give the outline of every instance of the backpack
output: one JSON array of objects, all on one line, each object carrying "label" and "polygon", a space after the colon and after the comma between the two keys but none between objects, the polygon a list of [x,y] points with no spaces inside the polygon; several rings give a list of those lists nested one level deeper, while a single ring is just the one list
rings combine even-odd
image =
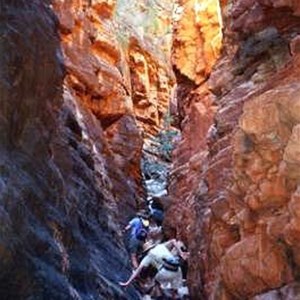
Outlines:
[{"label": "backpack", "polygon": [[156,209],[152,209],[151,214],[151,216],[155,222],[159,225],[161,225],[163,223],[164,217],[164,212],[162,210]]},{"label": "backpack", "polygon": [[137,229],[135,233],[135,235],[137,239],[142,241],[146,240],[148,233],[149,228],[143,225],[142,221]]},{"label": "backpack", "polygon": [[172,256],[173,257],[163,258],[163,268],[165,268],[167,270],[175,272],[178,271],[178,270],[180,266],[180,259],[178,257]]}]

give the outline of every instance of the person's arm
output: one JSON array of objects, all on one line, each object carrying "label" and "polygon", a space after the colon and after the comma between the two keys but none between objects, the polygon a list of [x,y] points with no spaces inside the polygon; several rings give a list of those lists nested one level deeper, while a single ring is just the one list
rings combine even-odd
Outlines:
[{"label": "person's arm", "polygon": [[180,257],[184,260],[186,261],[188,258],[190,254],[189,252],[185,251],[180,251]]},{"label": "person's arm", "polygon": [[124,233],[125,232],[127,231],[134,226],[137,222],[136,218],[135,218],[133,219],[132,219],[124,229]]},{"label": "person's arm", "polygon": [[141,271],[144,267],[148,267],[151,263],[151,258],[147,254],[142,260],[139,265],[137,269],[133,272],[131,276],[128,280],[129,281],[123,282],[119,282],[120,285],[126,287],[139,275]]},{"label": "person's arm", "polygon": [[174,246],[176,240],[175,239],[171,239],[171,240],[164,242],[164,245],[171,251]]},{"label": "person's arm", "polygon": [[124,229],[124,231],[128,231],[131,227],[131,225],[129,223]]},{"label": "person's arm", "polygon": [[185,247],[183,243],[181,241],[181,245],[180,246],[180,242],[179,242],[176,240],[175,239],[174,245],[180,256],[183,260],[187,260],[189,256],[189,252],[185,251],[182,251],[182,250],[181,246],[183,246],[184,246],[185,249]]},{"label": "person's arm", "polygon": [[181,248],[178,244],[177,240],[176,239],[172,239],[165,243],[166,246],[170,251],[172,247],[177,248],[175,249],[179,252],[178,253],[182,259],[187,260],[188,256],[189,256],[189,252],[185,252],[181,250]]},{"label": "person's arm", "polygon": [[123,282],[119,282],[120,285],[124,287],[127,287],[140,273],[143,267],[141,264],[140,264],[138,268],[133,272],[131,276],[128,280],[129,281]]}]

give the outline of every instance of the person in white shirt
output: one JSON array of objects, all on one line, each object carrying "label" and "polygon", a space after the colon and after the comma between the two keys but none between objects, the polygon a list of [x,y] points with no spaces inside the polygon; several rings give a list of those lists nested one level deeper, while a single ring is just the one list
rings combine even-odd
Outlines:
[{"label": "person in white shirt", "polygon": [[125,282],[120,282],[119,284],[125,287],[132,283],[141,272],[143,268],[150,266],[154,266],[158,271],[155,277],[155,281],[159,282],[161,289],[172,289],[176,294],[178,290],[182,285],[182,272],[179,263],[176,266],[176,256],[170,251],[176,247],[176,250],[183,259],[187,259],[187,253],[181,251],[177,244],[177,241],[174,239],[167,242],[158,245],[151,249],[144,258],[143,258],[138,267],[132,274],[130,278]]}]

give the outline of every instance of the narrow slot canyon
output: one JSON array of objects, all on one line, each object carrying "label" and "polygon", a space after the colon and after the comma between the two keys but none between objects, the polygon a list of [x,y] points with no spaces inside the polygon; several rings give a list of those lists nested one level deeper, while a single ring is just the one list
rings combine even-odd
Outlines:
[{"label": "narrow slot canyon", "polygon": [[[203,300],[300,300],[300,82],[300,2],[296,0],[2,0],[0,6],[0,296],[4,300],[156,300],[180,299]],[[147,209],[150,199],[159,199],[164,209],[163,229],[165,242],[176,236],[187,248],[184,276],[185,296],[173,289],[167,297],[160,285],[160,296],[146,292],[139,277],[125,288],[122,284],[134,274],[130,250],[129,235],[124,229],[137,212]],[[155,269],[158,274],[163,266]]]}]

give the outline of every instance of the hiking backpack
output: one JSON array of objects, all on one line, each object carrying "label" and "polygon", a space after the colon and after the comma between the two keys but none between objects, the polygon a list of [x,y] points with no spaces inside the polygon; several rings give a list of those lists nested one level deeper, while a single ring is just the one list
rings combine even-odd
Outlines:
[{"label": "hiking backpack", "polygon": [[180,266],[180,261],[178,257],[172,256],[174,257],[163,258],[163,268],[165,268],[167,270],[175,272],[178,271],[178,270]]},{"label": "hiking backpack", "polygon": [[135,234],[137,239],[144,241],[146,240],[148,233],[149,228],[143,225],[143,224],[141,221],[139,228],[137,229]]}]

